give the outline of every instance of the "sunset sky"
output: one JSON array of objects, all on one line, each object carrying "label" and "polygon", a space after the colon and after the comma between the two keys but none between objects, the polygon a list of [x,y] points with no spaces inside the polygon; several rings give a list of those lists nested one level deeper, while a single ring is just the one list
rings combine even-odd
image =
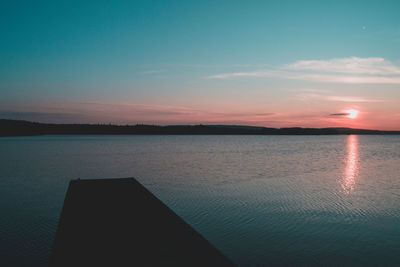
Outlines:
[{"label": "sunset sky", "polygon": [[298,126],[305,127],[345,127],[400,130],[400,1],[206,1],[3,1],[0,5],[0,118],[23,119],[42,122],[69,123],[164,124],[233,124],[278,127]]}]

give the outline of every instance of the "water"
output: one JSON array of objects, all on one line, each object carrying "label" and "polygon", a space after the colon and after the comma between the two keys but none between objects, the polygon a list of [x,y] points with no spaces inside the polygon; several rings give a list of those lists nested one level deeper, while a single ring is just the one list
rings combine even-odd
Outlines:
[{"label": "water", "polygon": [[0,138],[0,265],[37,266],[46,265],[53,241],[59,215],[67,188],[69,179],[85,178],[135,177],[232,260],[242,266],[272,265],[393,266],[400,266],[400,136],[39,136],[27,137]]}]

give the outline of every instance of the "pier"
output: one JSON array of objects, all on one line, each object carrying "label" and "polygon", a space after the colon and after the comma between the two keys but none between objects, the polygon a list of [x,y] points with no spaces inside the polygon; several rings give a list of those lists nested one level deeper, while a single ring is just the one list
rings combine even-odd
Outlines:
[{"label": "pier", "polygon": [[234,266],[232,262],[221,253],[210,243],[137,181],[133,178],[126,178],[122,179],[80,180],[72,180],[69,185],[60,218],[49,266],[191,266]]}]

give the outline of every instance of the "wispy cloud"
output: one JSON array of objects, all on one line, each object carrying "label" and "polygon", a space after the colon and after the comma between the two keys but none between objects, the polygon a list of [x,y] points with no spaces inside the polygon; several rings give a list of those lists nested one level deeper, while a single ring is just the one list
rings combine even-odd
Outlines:
[{"label": "wispy cloud", "polygon": [[353,103],[358,102],[358,103],[365,102],[383,102],[383,100],[379,99],[370,98],[362,97],[342,96],[326,96],[325,99],[332,101],[345,102],[349,102]]},{"label": "wispy cloud", "polygon": [[240,77],[264,77],[273,76],[279,74],[275,71],[254,71],[250,72],[239,72],[227,73],[219,74],[208,76],[209,79],[226,79]]},{"label": "wispy cloud", "polygon": [[208,76],[209,79],[226,79],[246,77],[271,77],[319,82],[339,83],[362,84],[400,84],[400,67],[383,58],[375,57],[368,58],[350,57],[345,58],[326,60],[303,60],[299,61],[272,69],[247,72],[237,72],[217,74]]},{"label": "wispy cloud", "polygon": [[300,94],[296,96],[299,97],[303,99],[314,99],[326,101],[342,102],[355,103],[369,103],[384,102],[384,100],[380,99],[363,97],[355,96],[341,96],[327,95],[315,93],[310,93],[306,94]]},{"label": "wispy cloud", "polygon": [[285,67],[285,68],[290,70],[311,71],[331,73],[361,74],[362,75],[368,74],[377,75],[400,75],[400,67],[395,65],[389,61],[379,57],[362,58],[356,57],[350,57],[348,58],[344,58],[325,60],[305,60],[297,61]]},{"label": "wispy cloud", "polygon": [[316,82],[342,83],[355,84],[400,84],[400,75],[396,76],[387,76],[365,75],[357,75],[335,74],[303,74],[293,73],[285,72],[287,73],[281,72],[278,77],[290,79],[294,79],[301,80]]}]

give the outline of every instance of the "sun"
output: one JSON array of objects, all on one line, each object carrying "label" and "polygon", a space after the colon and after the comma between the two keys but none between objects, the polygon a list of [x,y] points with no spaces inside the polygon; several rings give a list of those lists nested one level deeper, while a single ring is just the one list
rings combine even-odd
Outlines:
[{"label": "sun", "polygon": [[347,118],[349,118],[353,119],[357,117],[359,112],[358,110],[351,109],[349,110],[344,111],[349,115],[346,115]]}]

